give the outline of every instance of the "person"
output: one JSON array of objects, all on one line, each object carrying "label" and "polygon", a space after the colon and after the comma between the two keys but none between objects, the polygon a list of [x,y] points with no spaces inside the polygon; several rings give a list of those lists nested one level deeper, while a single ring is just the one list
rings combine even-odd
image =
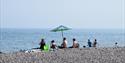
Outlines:
[{"label": "person", "polygon": [[93,47],[96,47],[97,43],[97,42],[96,38],[93,43]]},{"label": "person", "polygon": [[88,45],[90,48],[92,44],[89,38],[88,40]]},{"label": "person", "polygon": [[68,48],[79,48],[79,45],[75,38],[73,38],[73,45],[70,47]]},{"label": "person", "polygon": [[117,46],[118,43],[116,41],[115,45]]},{"label": "person", "polygon": [[1,55],[3,53],[1,52],[0,52]]},{"label": "person", "polygon": [[116,41],[115,43],[115,47],[118,47],[118,43]]},{"label": "person", "polygon": [[50,48],[54,49],[52,50],[56,49],[56,44],[54,40],[53,41],[52,39]]},{"label": "person", "polygon": [[67,48],[67,41],[65,37],[63,39],[63,44],[62,42],[61,46],[57,46],[60,48]]},{"label": "person", "polygon": [[41,39],[40,44],[39,42],[40,48],[40,49],[44,50],[44,46],[46,45],[44,39]]}]

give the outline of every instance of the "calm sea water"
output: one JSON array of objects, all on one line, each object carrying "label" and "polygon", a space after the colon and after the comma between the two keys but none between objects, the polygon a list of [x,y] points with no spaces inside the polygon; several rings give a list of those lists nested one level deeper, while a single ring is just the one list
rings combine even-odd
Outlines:
[{"label": "calm sea water", "polygon": [[[59,45],[63,42],[62,41],[61,32],[50,32],[50,30],[46,29],[0,29],[0,51],[4,52],[8,52],[17,51],[25,49],[25,50],[28,49],[39,47],[39,43],[41,38],[45,38],[46,43],[49,44],[51,40],[55,40],[58,46]],[[125,46],[125,32],[124,30],[114,29],[110,30],[112,29],[71,29],[73,30],[65,31],[64,30],[64,35],[67,39],[68,43],[68,46],[71,46],[72,44],[72,38],[76,38],[76,40],[80,43],[80,47],[84,46],[83,45],[87,46],[87,40],[90,39],[92,43],[96,37],[98,43],[98,47],[113,47],[115,42],[118,42],[118,45],[122,47],[123,46]]]}]

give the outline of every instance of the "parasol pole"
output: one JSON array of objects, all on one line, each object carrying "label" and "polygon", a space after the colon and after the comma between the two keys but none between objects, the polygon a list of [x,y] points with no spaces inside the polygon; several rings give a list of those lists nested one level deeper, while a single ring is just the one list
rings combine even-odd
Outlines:
[{"label": "parasol pole", "polygon": [[62,39],[63,37],[63,31],[61,31],[62,35]]}]

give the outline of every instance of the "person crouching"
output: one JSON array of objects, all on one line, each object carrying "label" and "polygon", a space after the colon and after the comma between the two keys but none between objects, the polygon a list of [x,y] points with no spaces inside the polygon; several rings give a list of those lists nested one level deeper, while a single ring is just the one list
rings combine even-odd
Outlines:
[{"label": "person crouching", "polygon": [[54,50],[55,50],[57,46],[54,40],[53,41],[52,39],[50,48]]}]

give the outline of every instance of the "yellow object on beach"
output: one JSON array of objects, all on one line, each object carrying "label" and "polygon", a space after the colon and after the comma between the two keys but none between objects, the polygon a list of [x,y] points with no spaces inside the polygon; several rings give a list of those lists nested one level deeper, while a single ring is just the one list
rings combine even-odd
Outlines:
[{"label": "yellow object on beach", "polygon": [[47,43],[44,47],[44,50],[42,51],[48,52],[49,50],[49,45]]}]

